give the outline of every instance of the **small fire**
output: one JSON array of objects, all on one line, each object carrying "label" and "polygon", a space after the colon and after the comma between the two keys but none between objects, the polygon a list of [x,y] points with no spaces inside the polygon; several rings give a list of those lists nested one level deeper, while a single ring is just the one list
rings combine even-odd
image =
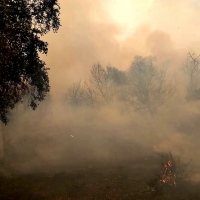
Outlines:
[{"label": "small fire", "polygon": [[163,170],[161,170],[161,177],[160,181],[163,183],[167,183],[171,185],[176,187],[176,169],[174,170],[175,165],[174,167],[172,160],[168,160],[167,162],[163,164]]}]

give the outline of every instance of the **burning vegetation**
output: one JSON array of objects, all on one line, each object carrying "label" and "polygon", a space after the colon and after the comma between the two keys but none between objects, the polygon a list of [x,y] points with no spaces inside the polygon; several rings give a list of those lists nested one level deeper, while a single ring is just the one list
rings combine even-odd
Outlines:
[{"label": "burning vegetation", "polygon": [[[163,164],[164,166],[162,167],[164,167],[163,171],[161,171],[162,176],[160,181],[163,183],[167,183],[176,187],[176,173],[178,169],[179,168],[175,168],[177,167],[173,165],[175,164],[170,160],[168,160],[168,162]],[[174,168],[176,169],[174,171],[173,167]]]},{"label": "burning vegetation", "polygon": [[191,160],[187,162],[182,161],[180,157],[179,156],[175,156],[170,152],[168,153],[160,153],[159,155],[161,159],[161,167],[160,171],[157,175],[156,173],[156,178],[150,180],[147,184],[149,188],[152,192],[159,193],[164,192],[164,190],[176,190],[176,188],[178,188],[183,185],[183,183],[191,177],[193,168],[191,162],[193,161]]}]

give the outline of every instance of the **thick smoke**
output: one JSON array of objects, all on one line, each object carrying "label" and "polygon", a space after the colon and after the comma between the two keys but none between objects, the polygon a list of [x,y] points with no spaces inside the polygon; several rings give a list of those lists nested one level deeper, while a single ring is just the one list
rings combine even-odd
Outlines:
[{"label": "thick smoke", "polygon": [[[84,165],[93,162],[113,162],[146,155],[147,149],[150,154],[157,152],[166,152],[170,151],[187,159],[192,157],[196,166],[200,164],[199,138],[198,132],[199,126],[198,119],[200,115],[199,102],[185,102],[186,82],[182,68],[189,52],[200,52],[199,46],[198,25],[200,3],[196,0],[173,1],[145,0],[141,1],[121,0],[116,1],[119,9],[122,2],[128,5],[130,9],[116,13],[115,1],[86,0],[82,1],[76,0],[60,0],[62,26],[57,34],[50,33],[44,38],[49,44],[49,52],[47,57],[42,57],[51,70],[49,71],[51,87],[50,97],[37,108],[34,112],[22,104],[11,113],[12,120],[8,127],[3,127],[3,131],[7,133],[7,142],[15,153],[12,167],[22,170],[30,171],[49,166],[54,167]],[[130,112],[119,103],[95,109],[85,107],[73,108],[67,104],[66,96],[68,88],[74,83],[80,80],[83,82],[89,79],[91,69],[94,64],[100,63],[104,66],[110,65],[122,70],[127,70],[136,55],[147,56],[151,55],[156,57],[159,65],[167,67],[169,72],[177,74],[177,91],[174,99],[163,106],[154,118],[134,111]],[[17,160],[22,160],[21,165]],[[121,18],[120,23],[116,20]]]}]

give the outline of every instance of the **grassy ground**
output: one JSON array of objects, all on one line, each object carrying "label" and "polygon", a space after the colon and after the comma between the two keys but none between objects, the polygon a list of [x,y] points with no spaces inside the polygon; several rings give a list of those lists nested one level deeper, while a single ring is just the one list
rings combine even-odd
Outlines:
[{"label": "grassy ground", "polygon": [[147,182],[152,179],[159,170],[160,166],[160,161],[158,157],[141,157],[136,159],[115,163],[108,162],[106,163],[94,163],[89,165],[84,165],[80,167],[67,168],[63,171],[53,172],[52,171],[29,173],[30,174],[9,173],[9,175],[0,177],[0,199],[3,200],[56,200],[105,200],[109,199],[114,200],[145,200],[150,199],[162,200],[169,199],[196,200],[200,199],[200,184],[187,182],[178,183],[176,188],[168,188],[162,191],[157,192],[151,191],[154,189],[147,186]]}]

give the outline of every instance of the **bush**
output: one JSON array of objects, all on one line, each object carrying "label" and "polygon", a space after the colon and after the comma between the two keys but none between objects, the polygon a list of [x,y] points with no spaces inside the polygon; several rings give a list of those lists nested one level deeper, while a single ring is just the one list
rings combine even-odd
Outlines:
[{"label": "bush", "polygon": [[175,156],[170,152],[168,153],[163,153],[159,154],[159,155],[161,159],[161,166],[160,170],[156,175],[156,176],[148,181],[147,184],[151,192],[155,194],[172,193],[180,191],[179,189],[181,189],[190,177],[192,173],[193,168],[191,164],[191,160],[187,162],[182,161],[179,156]]}]

